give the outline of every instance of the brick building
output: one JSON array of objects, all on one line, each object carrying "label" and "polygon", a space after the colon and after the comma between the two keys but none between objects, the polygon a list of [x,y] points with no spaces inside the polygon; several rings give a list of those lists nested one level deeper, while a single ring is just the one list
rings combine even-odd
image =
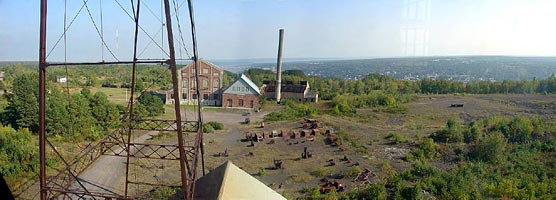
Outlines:
[{"label": "brick building", "polygon": [[[197,84],[195,77],[195,67],[193,62],[184,67],[179,69],[178,73],[179,90],[180,104],[193,105],[197,104],[198,99],[201,99],[203,105],[214,106],[218,106],[222,105],[221,94],[223,72],[224,71],[217,66],[205,60],[198,60],[200,72],[199,75],[199,80],[201,84]],[[171,89],[166,92],[166,103],[173,104],[174,98],[173,89]],[[201,92],[200,97],[197,97],[196,90],[199,85]]]},{"label": "brick building", "polygon": [[256,108],[260,107],[259,102],[260,91],[256,84],[255,84],[246,76],[243,73],[238,79],[227,88],[223,90],[223,96],[222,101],[223,99],[222,107],[235,107],[252,108]]},{"label": "brick building", "polygon": [[[297,101],[314,102],[318,102],[318,92],[309,91],[309,85],[307,81],[300,81],[299,83],[295,83],[290,81],[287,81],[281,85],[281,99],[292,99]],[[263,94],[265,98],[270,99],[275,99],[276,95],[276,83],[273,81],[263,81]]]}]

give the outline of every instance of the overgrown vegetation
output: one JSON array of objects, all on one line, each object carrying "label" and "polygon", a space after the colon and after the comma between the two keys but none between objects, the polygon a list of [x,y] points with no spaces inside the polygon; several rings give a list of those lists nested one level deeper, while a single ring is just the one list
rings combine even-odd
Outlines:
[{"label": "overgrown vegetation", "polygon": [[[556,128],[554,122],[545,123],[537,119],[518,116],[512,118],[495,116],[486,119],[475,121],[467,125],[462,125],[453,120],[449,120],[445,128],[431,134],[430,138],[425,138],[412,152],[407,154],[406,159],[414,163],[412,167],[399,173],[389,173],[388,178],[362,188],[356,188],[345,193],[320,195],[320,198],[347,199],[419,199],[427,195],[433,196],[440,199],[552,199],[556,194],[556,170],[552,166],[555,161],[556,149]],[[441,157],[455,163],[448,170],[436,167],[431,164]],[[395,138],[395,134],[391,134],[387,138]],[[455,155],[450,156],[453,149]],[[310,196],[315,194],[306,194]]]},{"label": "overgrown vegetation", "polygon": [[298,119],[302,117],[309,117],[317,114],[317,109],[312,107],[306,103],[302,103],[296,102],[292,100],[285,100],[280,102],[283,104],[283,108],[279,111],[273,112],[265,116],[264,119],[266,121],[276,121],[293,120]]}]

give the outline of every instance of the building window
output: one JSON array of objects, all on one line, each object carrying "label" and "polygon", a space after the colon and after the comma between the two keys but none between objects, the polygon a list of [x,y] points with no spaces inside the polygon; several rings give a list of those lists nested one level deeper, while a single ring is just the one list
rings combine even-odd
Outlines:
[{"label": "building window", "polygon": [[171,99],[175,99],[174,96],[174,94],[169,95],[171,96]]},{"label": "building window", "polygon": [[218,79],[214,79],[213,82],[213,87],[217,88],[218,86],[219,88],[219,80]]},{"label": "building window", "polygon": [[182,82],[182,86],[183,88],[187,88],[188,86],[188,81],[187,80],[183,80]]},{"label": "building window", "polygon": [[238,106],[243,107],[244,106],[244,102],[243,99],[239,99]]},{"label": "building window", "polygon": [[180,74],[182,75],[182,78],[188,77],[188,75],[189,74],[185,73]]},{"label": "building window", "polygon": [[192,74],[195,74],[196,73],[196,69],[194,68],[192,68]]},{"label": "building window", "polygon": [[232,107],[232,99],[227,99],[227,105],[228,107]]},{"label": "building window", "polygon": [[206,68],[204,69],[203,70],[203,74],[208,74],[209,72],[210,71]]},{"label": "building window", "polygon": [[215,72],[214,74],[213,72],[213,76],[219,76],[219,73]]},{"label": "building window", "polygon": [[193,99],[197,99],[197,94],[193,94],[192,97]]},{"label": "building window", "polygon": [[203,94],[203,98],[204,100],[208,100],[209,99],[209,95],[207,94]]},{"label": "building window", "polygon": [[219,98],[219,97],[218,93],[214,93],[213,95],[213,99],[218,100]]},{"label": "building window", "polygon": [[196,80],[193,80],[192,83],[192,88],[196,88]]},{"label": "building window", "polygon": [[188,94],[186,93],[182,93],[182,97],[183,99],[187,99],[188,98]]},{"label": "building window", "polygon": [[250,107],[253,108],[254,108],[254,101],[252,99],[250,102]]},{"label": "building window", "polygon": [[203,80],[203,88],[209,87],[208,86],[208,80]]}]

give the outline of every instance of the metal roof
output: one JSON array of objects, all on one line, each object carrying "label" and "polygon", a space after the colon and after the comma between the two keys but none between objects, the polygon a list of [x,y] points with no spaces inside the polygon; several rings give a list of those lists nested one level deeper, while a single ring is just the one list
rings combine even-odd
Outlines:
[{"label": "metal roof", "polygon": [[267,186],[249,174],[233,164],[230,160],[199,179],[196,183],[195,192],[195,199],[241,199],[250,200],[248,199],[259,200],[263,199],[268,200],[284,200],[286,199],[277,192]]},{"label": "metal roof", "polygon": [[242,74],[240,78],[241,79],[246,83],[253,89],[258,93],[256,94],[260,94],[260,90],[258,86],[254,83],[244,74]]}]

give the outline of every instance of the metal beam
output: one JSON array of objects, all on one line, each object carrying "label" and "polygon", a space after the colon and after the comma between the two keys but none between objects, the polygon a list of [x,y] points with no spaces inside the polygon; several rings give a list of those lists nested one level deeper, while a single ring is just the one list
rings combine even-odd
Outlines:
[{"label": "metal beam", "polygon": [[[175,56],[174,41],[172,28],[171,17],[170,5],[169,0],[164,0],[165,15],[166,21],[168,44],[169,51],[170,55],[169,63],[172,75],[172,80],[174,96],[174,105],[175,111],[176,125],[178,136],[178,146],[180,161],[180,168],[181,182],[182,190],[184,195],[184,199],[186,199],[189,192],[187,189],[188,188],[186,168],[187,161],[186,156],[184,149],[184,145],[182,127],[180,101],[179,93],[179,89]],[[193,58],[195,62],[196,58]]]},{"label": "metal beam", "polygon": [[56,62],[50,63],[46,63],[46,66],[62,66],[81,65],[114,65],[131,64],[135,64],[133,63],[140,64],[167,64],[168,60],[139,60],[135,61],[124,61],[104,62],[86,62],[60,63]]},{"label": "metal beam", "polygon": [[128,195],[129,172],[130,156],[130,147],[132,131],[133,123],[134,119],[133,118],[134,92],[136,85],[136,78],[137,56],[138,33],[139,29],[139,22],[140,6],[141,0],[137,0],[137,8],[135,18],[135,24],[134,43],[133,58],[132,71],[132,75],[131,92],[129,102],[129,119],[128,123],[129,126],[128,133],[126,150],[127,154],[126,163],[126,168],[125,175],[126,173],[125,186],[125,190],[124,195],[127,199]]},{"label": "metal beam", "polygon": [[46,60],[46,35],[47,13],[47,0],[41,0],[40,17],[40,24],[39,59],[39,122],[39,146],[40,168],[40,200],[46,200],[47,196],[46,179],[46,148],[45,115],[45,101],[46,87],[45,89],[46,81],[46,67],[47,69]]}]

